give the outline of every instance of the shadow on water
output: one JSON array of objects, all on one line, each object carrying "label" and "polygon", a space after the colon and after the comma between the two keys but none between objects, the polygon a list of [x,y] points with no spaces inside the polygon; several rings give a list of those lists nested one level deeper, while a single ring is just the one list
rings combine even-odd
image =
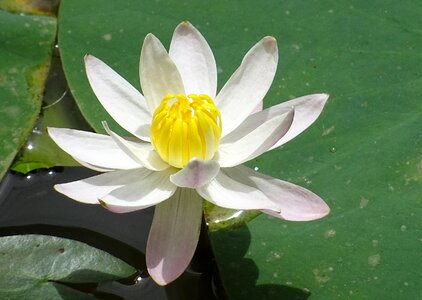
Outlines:
[{"label": "shadow on water", "polygon": [[247,227],[247,226],[231,230],[222,230],[210,233],[210,236],[214,246],[214,254],[219,260],[220,275],[225,283],[230,286],[228,297],[230,299],[248,299],[271,300],[305,300],[309,298],[310,293],[301,289],[279,284],[257,284],[257,280],[259,275],[259,271],[257,266],[253,260],[245,257],[251,241],[251,235]]},{"label": "shadow on water", "polygon": [[112,213],[98,205],[85,205],[70,199],[54,191],[53,184],[67,182],[84,178],[97,174],[93,171],[85,168],[57,168],[46,170],[41,169],[26,175],[9,172],[3,179],[0,185],[0,236],[20,234],[41,234],[57,236],[81,241],[107,252],[125,261],[137,269],[138,273],[131,277],[118,281],[113,281],[97,284],[74,284],[56,281],[54,285],[60,294],[62,290],[65,300],[69,288],[78,290],[97,299],[148,299],[161,300],[186,299],[193,300],[198,299],[211,300],[224,299],[218,281],[215,263],[205,226],[202,230],[198,247],[194,257],[188,269],[174,282],[164,287],[158,286],[149,276],[145,266],[145,255],[146,243],[153,215],[153,209],[147,209],[125,214],[118,214]]}]

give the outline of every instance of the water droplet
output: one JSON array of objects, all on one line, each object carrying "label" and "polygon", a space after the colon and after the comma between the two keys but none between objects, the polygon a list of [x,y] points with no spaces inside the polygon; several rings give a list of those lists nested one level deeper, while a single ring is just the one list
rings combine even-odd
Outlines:
[{"label": "water droplet", "polygon": [[284,254],[277,251],[270,251],[267,256],[266,258],[266,262],[269,262],[280,259],[283,255]]},{"label": "water droplet", "polygon": [[402,232],[406,231],[407,227],[406,225],[401,225],[400,229]]},{"label": "water droplet", "polygon": [[336,231],[333,229],[329,229],[331,230],[327,230],[324,234],[324,237],[327,238],[331,238],[335,236],[336,235]]},{"label": "water droplet", "polygon": [[109,33],[105,34],[104,33],[103,38],[104,40],[108,41],[112,40],[112,35]]},{"label": "water droplet", "polygon": [[368,257],[368,264],[373,267],[378,266],[380,264],[381,258],[380,254],[374,254],[376,255],[372,255]]},{"label": "water droplet", "polygon": [[367,206],[369,202],[369,200],[361,196],[360,205],[359,203],[359,208],[363,208]]},{"label": "water droplet", "polygon": [[335,153],[337,151],[336,147],[333,146],[329,148],[329,150],[331,153]]}]

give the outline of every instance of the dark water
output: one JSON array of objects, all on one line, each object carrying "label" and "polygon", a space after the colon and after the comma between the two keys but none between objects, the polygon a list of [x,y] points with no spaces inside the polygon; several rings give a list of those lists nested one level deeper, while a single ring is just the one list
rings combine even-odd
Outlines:
[{"label": "dark water", "polygon": [[148,234],[153,215],[153,208],[126,214],[115,214],[110,212],[98,205],[85,205],[69,199],[54,191],[53,184],[85,178],[97,173],[84,168],[55,168],[47,170],[40,169],[35,172],[25,175],[9,172],[3,179],[0,186],[0,236],[32,233],[52,235],[78,240],[105,251],[125,261],[137,269],[138,273],[131,277],[119,281],[96,284],[71,285],[72,287],[94,295],[99,299],[150,299],[159,300],[163,299],[214,300],[226,299],[222,288],[205,228],[201,232],[200,242],[191,264],[182,276],[172,283],[165,287],[158,286],[149,276],[145,266],[145,251]]}]

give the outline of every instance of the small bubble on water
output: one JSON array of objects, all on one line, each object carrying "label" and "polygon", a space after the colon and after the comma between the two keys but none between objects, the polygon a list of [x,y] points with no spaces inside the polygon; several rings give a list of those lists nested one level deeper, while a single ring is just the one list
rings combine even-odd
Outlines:
[{"label": "small bubble on water", "polygon": [[333,146],[329,148],[329,150],[331,153],[335,153],[337,151],[336,147]]}]

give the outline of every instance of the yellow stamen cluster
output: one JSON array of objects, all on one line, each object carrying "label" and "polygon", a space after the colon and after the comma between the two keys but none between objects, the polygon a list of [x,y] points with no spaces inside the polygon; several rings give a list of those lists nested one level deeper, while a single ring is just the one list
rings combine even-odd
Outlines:
[{"label": "yellow stamen cluster", "polygon": [[192,94],[186,96],[182,94],[174,95],[169,93],[154,112],[150,134],[152,144],[162,159],[171,165],[178,168],[182,168],[194,157],[204,160],[208,160],[212,159],[219,145],[222,129],[222,124],[220,112],[210,97],[201,93],[200,95]]}]

